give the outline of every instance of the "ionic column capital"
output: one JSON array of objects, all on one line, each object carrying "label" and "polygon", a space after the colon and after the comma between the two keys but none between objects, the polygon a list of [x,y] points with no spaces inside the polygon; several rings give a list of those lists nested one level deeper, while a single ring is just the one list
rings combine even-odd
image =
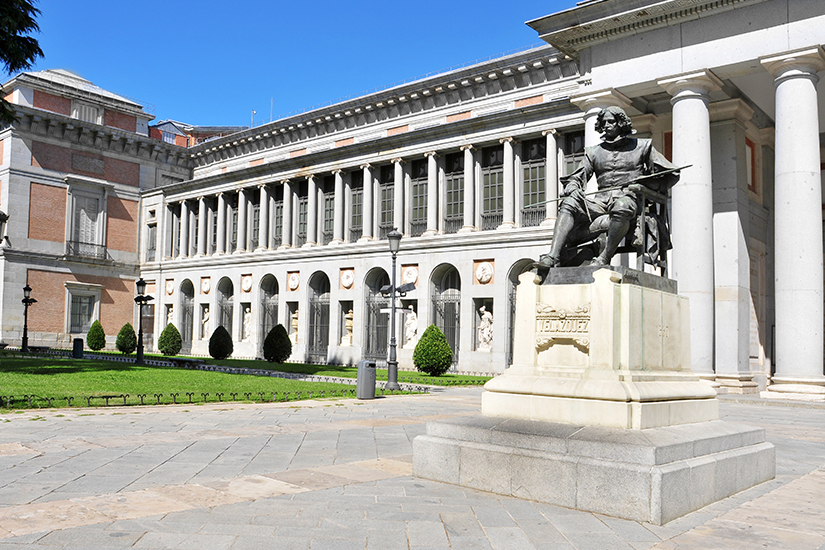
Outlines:
[{"label": "ionic column capital", "polygon": [[433,158],[438,156],[437,152],[433,151],[429,151],[429,152],[424,153],[424,157],[433,157]]},{"label": "ionic column capital", "polygon": [[561,134],[560,133],[557,129],[553,128],[551,129],[545,130],[542,132],[542,136],[552,135],[556,137]]},{"label": "ionic column capital", "polygon": [[338,175],[343,173],[343,170],[341,169],[335,169],[330,172],[334,175]]},{"label": "ionic column capital", "polygon": [[664,89],[672,96],[671,102],[672,104],[683,99],[692,98],[706,98],[710,92],[721,89],[724,85],[722,81],[710,70],[704,70],[676,75],[658,81],[657,84]]},{"label": "ionic column capital", "polygon": [[513,143],[517,140],[513,137],[511,137],[507,136],[509,137],[504,137],[499,139],[499,143],[501,144],[508,143]]},{"label": "ionic column capital", "polygon": [[395,158],[390,161],[394,164],[402,164],[405,162],[403,158]]},{"label": "ionic column capital", "polygon": [[474,148],[475,147],[471,144],[467,144],[460,146],[460,150],[463,151],[472,151]]},{"label": "ionic column capital", "polygon": [[570,101],[586,113],[596,110],[600,110],[611,106],[620,107],[626,110],[632,103],[628,97],[614,88],[609,88],[571,97]]},{"label": "ionic column capital", "polygon": [[825,52],[821,46],[817,45],[806,48],[783,53],[779,55],[760,58],[761,65],[778,81],[786,79],[800,77],[818,80],[816,73],[825,69]]},{"label": "ionic column capital", "polygon": [[365,163],[361,165],[360,164],[360,168],[363,170],[364,169],[371,169],[372,167],[370,163]]}]

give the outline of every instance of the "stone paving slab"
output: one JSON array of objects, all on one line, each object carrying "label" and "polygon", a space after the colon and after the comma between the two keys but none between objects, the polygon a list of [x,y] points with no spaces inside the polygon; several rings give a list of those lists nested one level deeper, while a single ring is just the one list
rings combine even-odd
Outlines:
[{"label": "stone paving slab", "polygon": [[785,548],[818,550],[825,541],[825,408],[772,406],[760,402],[721,400],[722,419],[764,428],[777,449],[777,478],[659,527],[417,479],[411,476],[412,438],[423,433],[426,421],[479,414],[481,389],[451,389],[430,395],[386,397],[364,402],[346,399],[283,404],[223,404],[97,409],[63,409],[0,415],[0,549],[63,550],[98,548],[321,549],[530,549],[579,550],[598,549]]}]

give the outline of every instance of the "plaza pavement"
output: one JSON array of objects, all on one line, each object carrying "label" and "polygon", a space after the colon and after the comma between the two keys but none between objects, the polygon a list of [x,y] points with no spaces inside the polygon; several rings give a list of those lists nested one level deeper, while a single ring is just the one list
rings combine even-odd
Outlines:
[{"label": "plaza pavement", "polygon": [[634,522],[417,479],[411,476],[411,444],[414,437],[424,432],[426,420],[479,413],[481,389],[446,389],[430,395],[384,397],[370,401],[344,399],[296,403],[180,405],[174,406],[25,411],[0,415],[0,550],[117,549],[126,548],[372,550],[414,549],[579,550],[649,549],[825,549],[825,405],[766,402],[758,399],[724,398],[720,406],[723,419],[764,427],[777,450],[777,478],[662,526]]}]

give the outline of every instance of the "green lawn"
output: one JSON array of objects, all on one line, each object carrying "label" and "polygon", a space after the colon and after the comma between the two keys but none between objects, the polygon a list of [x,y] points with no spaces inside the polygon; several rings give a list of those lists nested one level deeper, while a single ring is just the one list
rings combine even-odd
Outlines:
[{"label": "green lawn", "polygon": [[[3,357],[0,362],[0,407],[9,408],[7,401],[10,395],[14,397],[11,408],[28,408],[28,399],[23,396],[35,396],[31,407],[48,407],[49,403],[45,398],[54,398],[51,407],[68,407],[67,397],[73,398],[72,406],[87,406],[87,396],[118,396],[128,394],[127,404],[140,404],[142,394],[146,404],[157,404],[156,394],[161,394],[160,403],[173,403],[173,395],[177,403],[190,403],[190,395],[193,403],[213,402],[222,401],[261,401],[260,392],[264,392],[263,400],[272,401],[274,392],[278,401],[301,399],[323,396],[341,396],[354,397],[355,386],[329,383],[314,383],[259,376],[246,376],[167,367],[137,366],[133,364],[89,359],[79,360],[43,357],[33,358]],[[100,397],[91,399],[91,405],[104,405],[104,400]],[[109,404],[123,404],[123,398],[112,398]]]}]

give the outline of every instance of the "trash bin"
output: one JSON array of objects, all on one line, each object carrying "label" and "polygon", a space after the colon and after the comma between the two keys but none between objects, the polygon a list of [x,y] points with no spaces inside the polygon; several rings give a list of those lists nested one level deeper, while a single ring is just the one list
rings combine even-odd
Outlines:
[{"label": "trash bin", "polygon": [[73,341],[73,348],[72,357],[76,359],[82,359],[84,356],[84,343],[82,338],[74,338]]},{"label": "trash bin", "polygon": [[357,380],[356,397],[359,399],[375,399],[376,365],[374,361],[363,360],[359,362],[357,369]]}]

